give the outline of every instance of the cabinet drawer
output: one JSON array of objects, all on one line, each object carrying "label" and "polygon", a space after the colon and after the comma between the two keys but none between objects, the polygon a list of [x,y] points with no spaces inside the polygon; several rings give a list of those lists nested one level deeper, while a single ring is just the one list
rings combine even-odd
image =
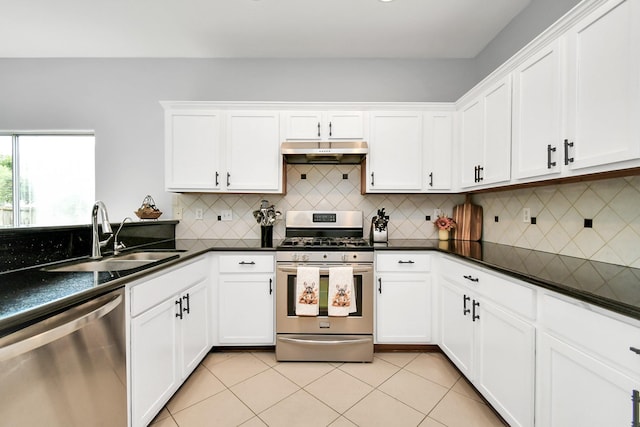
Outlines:
[{"label": "cabinet drawer", "polygon": [[248,255],[223,255],[219,257],[219,269],[220,273],[270,273],[274,272],[274,257],[271,255],[263,255],[252,254]]},{"label": "cabinet drawer", "polygon": [[194,284],[207,279],[209,271],[208,262],[203,258],[189,264],[174,269],[142,283],[133,285],[131,289],[131,316],[133,317],[155,306],[169,298],[173,297],[188,287]]},{"label": "cabinet drawer", "polygon": [[403,272],[426,272],[430,271],[431,263],[431,255],[417,252],[395,252],[393,253],[376,254],[376,271]]},{"label": "cabinet drawer", "polygon": [[566,340],[575,344],[607,361],[615,363],[619,368],[628,370],[640,377],[640,355],[631,351],[630,347],[640,349],[640,325],[635,326],[590,310],[587,305],[578,301],[573,303],[562,300],[550,294],[544,294],[541,301],[540,312],[541,324],[547,329]]},{"label": "cabinet drawer", "polygon": [[442,259],[439,266],[439,271],[441,276],[445,277],[450,281],[473,291],[501,305],[505,308],[515,313],[530,319],[535,319],[536,313],[535,307],[536,295],[534,289],[519,284],[516,279],[509,280],[469,265],[444,259]]}]

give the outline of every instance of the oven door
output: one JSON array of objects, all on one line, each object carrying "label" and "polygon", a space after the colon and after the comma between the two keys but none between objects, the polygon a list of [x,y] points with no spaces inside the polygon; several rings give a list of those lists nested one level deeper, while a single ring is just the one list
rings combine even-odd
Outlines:
[{"label": "oven door", "polygon": [[327,297],[330,265],[320,265],[320,314],[316,316],[296,316],[295,312],[297,263],[281,264],[277,265],[276,290],[276,333],[281,334],[287,333],[294,334],[373,334],[373,264],[338,264],[334,266],[349,265],[353,267],[355,295],[357,312],[345,317],[331,317],[327,315]]}]

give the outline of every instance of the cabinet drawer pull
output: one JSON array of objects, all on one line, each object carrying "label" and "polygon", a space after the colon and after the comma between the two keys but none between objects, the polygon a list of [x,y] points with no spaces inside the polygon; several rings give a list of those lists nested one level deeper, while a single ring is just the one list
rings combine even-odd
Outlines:
[{"label": "cabinet drawer pull", "polygon": [[215,186],[217,187],[219,184],[219,172],[216,171],[215,176]]},{"label": "cabinet drawer pull", "polygon": [[401,264],[414,264],[414,261],[412,260],[405,261],[403,260],[399,260],[398,263]]},{"label": "cabinet drawer pull", "polygon": [[480,303],[475,300],[474,299],[472,306],[472,321],[475,322],[478,318],[479,320],[480,316],[476,314],[476,307],[479,307]]},{"label": "cabinet drawer pull", "polygon": [[329,135],[331,138],[332,134],[332,122],[329,122]]},{"label": "cabinet drawer pull", "polygon": [[321,125],[319,121],[317,124],[317,136],[320,137],[321,135]]},{"label": "cabinet drawer pull", "polygon": [[463,315],[465,316],[471,312],[471,310],[467,308],[467,301],[470,301],[471,298],[465,294],[464,296],[463,294]]},{"label": "cabinet drawer pull", "polygon": [[248,262],[244,261],[240,261],[239,264],[240,265],[254,265],[257,264],[253,261]]},{"label": "cabinet drawer pull", "polygon": [[640,355],[640,349],[632,346],[632,347],[628,348],[631,349],[629,350],[635,353]]},{"label": "cabinet drawer pull", "polygon": [[175,313],[175,317],[180,318],[178,319],[183,319],[183,310],[182,299],[180,298],[174,302],[176,303],[174,304],[178,305],[178,309],[176,315]]},{"label": "cabinet drawer pull", "polygon": [[273,280],[271,277],[269,280],[269,294],[271,295],[273,292],[273,285],[272,287]]},{"label": "cabinet drawer pull", "polygon": [[231,173],[227,172],[227,186],[230,186],[230,174]]},{"label": "cabinet drawer pull", "polygon": [[379,294],[383,293],[382,292],[382,288],[381,290],[382,284],[382,282],[381,278],[378,278],[379,285],[378,290]]},{"label": "cabinet drawer pull", "polygon": [[484,171],[484,167],[478,165],[478,182],[480,182],[484,180],[484,178],[482,172]]},{"label": "cabinet drawer pull", "polygon": [[472,275],[463,275],[464,278],[473,282],[479,282],[479,278],[471,276]]},{"label": "cabinet drawer pull", "polygon": [[374,186],[374,172],[371,172],[371,186]]},{"label": "cabinet drawer pull", "polygon": [[429,179],[430,177],[429,184],[427,184],[431,187],[433,187],[433,172],[430,172],[429,175]]}]

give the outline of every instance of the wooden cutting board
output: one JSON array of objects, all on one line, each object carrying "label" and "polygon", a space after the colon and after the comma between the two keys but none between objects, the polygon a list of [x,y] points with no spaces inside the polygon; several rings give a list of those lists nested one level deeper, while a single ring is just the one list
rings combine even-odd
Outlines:
[{"label": "wooden cutting board", "polygon": [[456,240],[460,240],[479,241],[482,236],[483,212],[482,207],[471,203],[471,195],[467,194],[464,204],[455,206],[452,212],[452,217],[457,225],[453,233],[453,238]]}]

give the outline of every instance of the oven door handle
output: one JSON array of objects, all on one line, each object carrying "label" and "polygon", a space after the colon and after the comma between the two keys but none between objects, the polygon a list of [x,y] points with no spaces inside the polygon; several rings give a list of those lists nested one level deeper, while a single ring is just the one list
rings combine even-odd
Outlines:
[{"label": "oven door handle", "polygon": [[299,344],[314,345],[319,345],[317,346],[325,345],[348,344],[360,344],[367,343],[371,342],[371,338],[358,339],[348,340],[322,340],[304,339],[296,338],[278,337],[278,340],[286,342],[290,342]]},{"label": "oven door handle", "polygon": [[[370,267],[365,267],[361,269],[356,268],[352,269],[354,274],[359,274],[371,272],[374,270]],[[294,273],[298,272],[296,267],[291,268],[283,267],[278,267],[278,270],[287,273]],[[328,274],[330,268],[321,268],[320,271],[321,274]]]}]

